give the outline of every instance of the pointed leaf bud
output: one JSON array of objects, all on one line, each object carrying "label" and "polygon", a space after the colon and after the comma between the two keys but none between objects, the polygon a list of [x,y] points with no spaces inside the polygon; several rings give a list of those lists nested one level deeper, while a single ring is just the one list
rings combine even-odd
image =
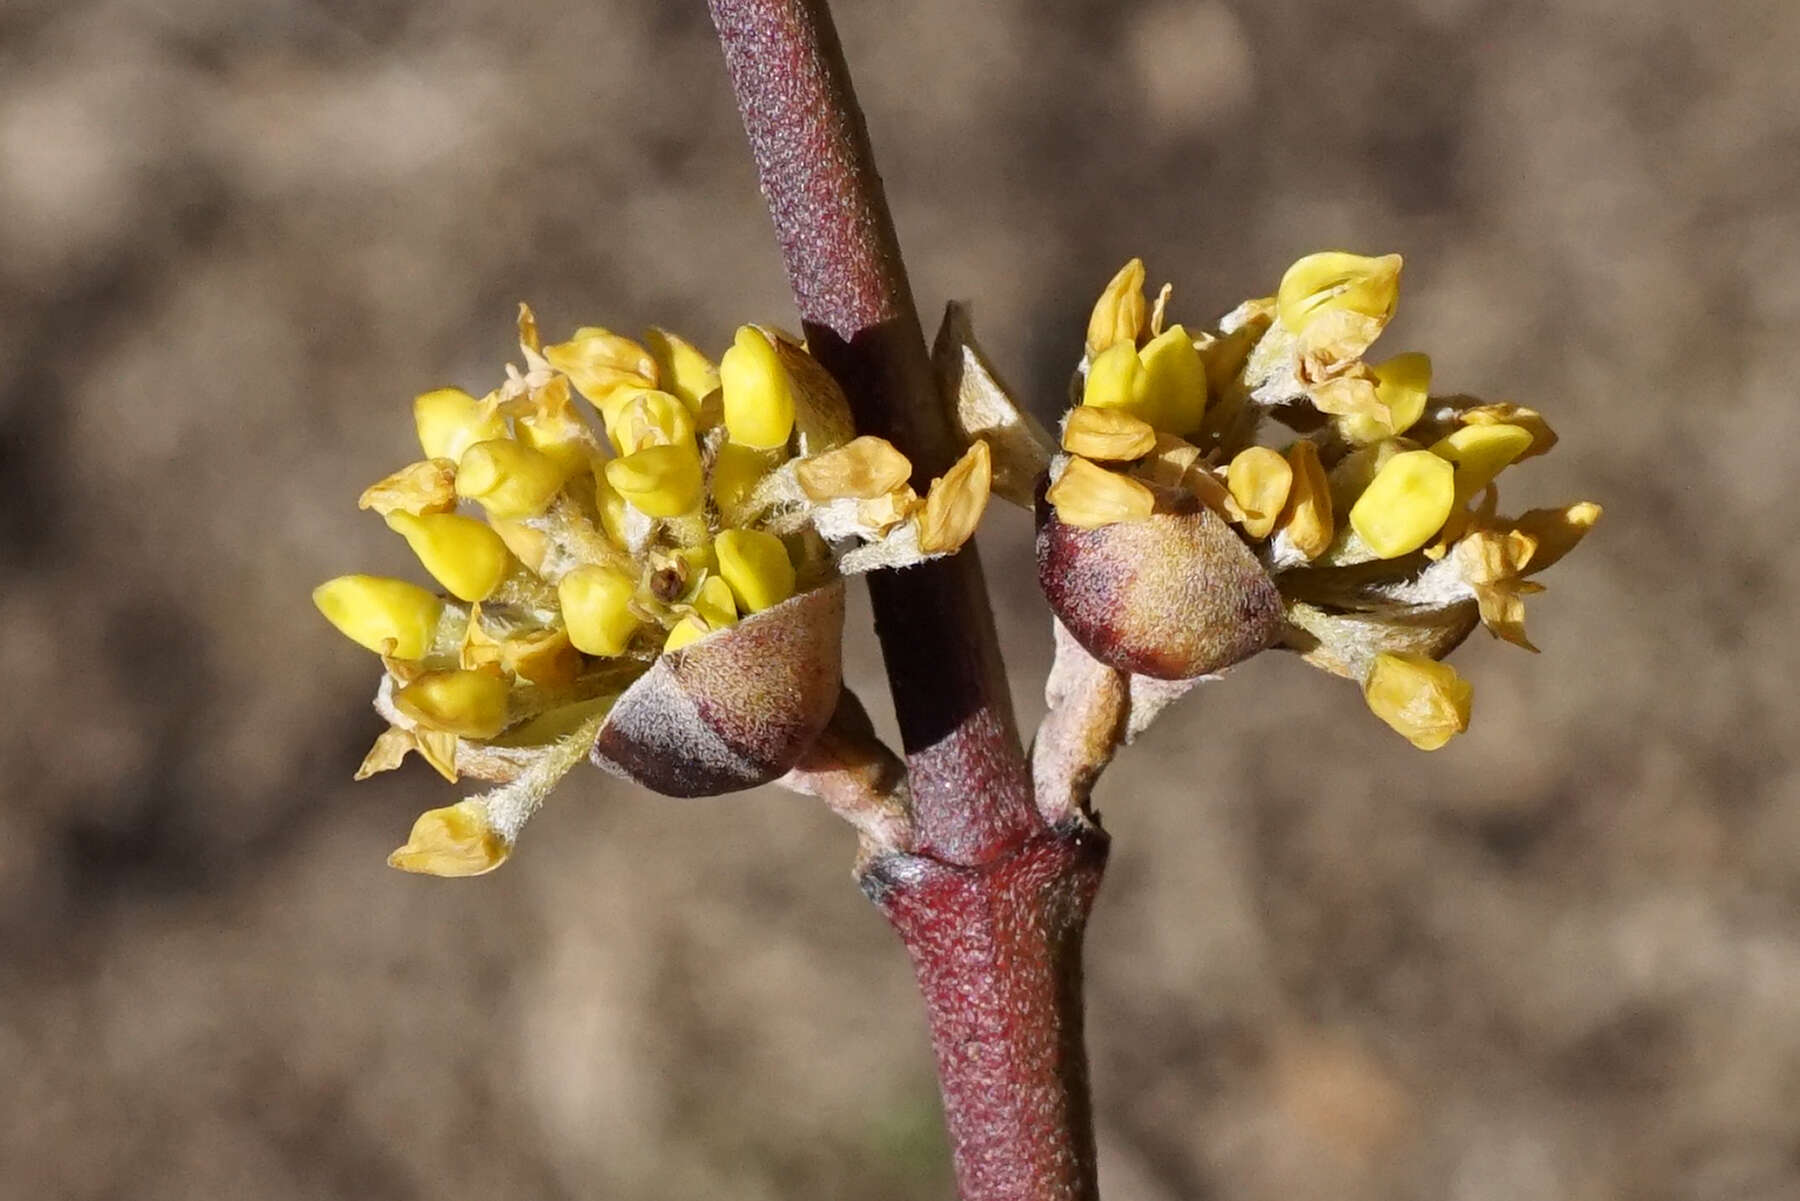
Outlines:
[{"label": "pointed leaf bud", "polygon": [[497,439],[475,443],[465,451],[458,467],[456,485],[458,496],[478,502],[490,516],[506,519],[518,519],[537,515],[545,510],[563,483],[563,472],[556,462],[542,453],[511,440]]},{"label": "pointed leaf bud", "polygon": [[312,599],[322,614],[342,633],[371,651],[404,660],[421,659],[431,647],[443,608],[443,601],[424,589],[404,581],[360,574],[340,576],[315,588]]},{"label": "pointed leaf bud", "polygon": [[1467,728],[1471,712],[1472,686],[1447,663],[1437,662],[1418,654],[1384,653],[1377,656],[1363,691],[1370,710],[1421,750],[1436,750]]},{"label": "pointed leaf bud", "polygon": [[708,636],[698,630],[694,640],[660,657],[650,671],[622,694],[603,728],[593,758],[601,766],[671,797],[715,795],[767,783],[788,771],[824,727],[837,703],[841,677],[840,642],[843,620],[843,583],[835,580]]},{"label": "pointed leaf bud", "polygon": [[1185,679],[1218,672],[1275,643],[1282,630],[1282,604],[1274,585],[1243,541],[1211,510],[1184,496],[1179,510],[1086,529],[1065,522],[1049,503],[1041,505],[1037,547],[1040,584],[1055,614],[1088,652],[1109,666],[1161,679]]},{"label": "pointed leaf bud", "polygon": [[510,556],[504,539],[486,524],[471,518],[447,513],[418,516],[398,511],[386,515],[388,527],[402,535],[428,572],[453,595],[469,603],[483,600],[494,591],[510,566]]},{"label": "pointed leaf bud", "polygon": [[1349,511],[1350,525],[1378,557],[1389,560],[1424,547],[1445,523],[1455,503],[1454,469],[1449,461],[1429,451],[1407,451],[1392,455],[1376,474]]},{"label": "pointed leaf bud", "polygon": [[784,447],[792,433],[795,417],[793,384],[776,350],[764,334],[750,325],[739,328],[732,348],[722,357],[719,370],[723,397],[725,424],[732,442],[759,449]]}]

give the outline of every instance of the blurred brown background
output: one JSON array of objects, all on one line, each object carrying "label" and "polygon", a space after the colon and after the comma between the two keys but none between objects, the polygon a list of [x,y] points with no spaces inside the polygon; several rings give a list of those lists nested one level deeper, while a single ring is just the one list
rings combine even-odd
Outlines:
[{"label": "blurred brown background", "polygon": [[[939,1198],[950,1191],[926,1045],[901,951],[848,879],[852,836],[816,805],[772,792],[713,802],[662,802],[590,773],[567,784],[505,871],[461,884],[402,877],[381,863],[417,812],[452,794],[419,765],[353,788],[349,776],[374,732],[371,664],[311,611],[311,584],[346,570],[404,571],[404,549],[353,497],[411,451],[409,397],[440,382],[486,388],[510,353],[513,304],[529,298],[548,328],[668,323],[717,350],[740,319],[793,319],[716,47],[699,1],[7,0],[0,12],[0,770],[0,1194],[9,1199]],[[1101,789],[1115,857],[1092,932],[1090,1027],[1108,1201],[1414,1198],[1424,1201],[1759,1201],[1800,1196],[1800,781],[1794,753],[1796,379],[1800,377],[1800,7],[1767,2],[1421,0],[1103,3],[842,0],[839,13],[928,323],[946,296],[973,297],[989,348],[1046,413],[1058,398],[1094,291],[1133,252],[1196,318],[1270,289],[1292,257],[1326,245],[1408,255],[1407,291],[1387,348],[1429,348],[1442,386],[1542,406],[1566,440],[1510,487],[1512,502],[1598,498],[1608,517],[1532,610],[1539,659],[1478,637],[1458,660],[1478,686],[1475,729],[1439,755],[1412,753],[1341,684],[1269,655],[1169,715]],[[982,537],[1024,721],[1035,724],[1049,643],[1020,513],[996,512]],[[852,683],[878,697],[878,669],[859,609]]]}]

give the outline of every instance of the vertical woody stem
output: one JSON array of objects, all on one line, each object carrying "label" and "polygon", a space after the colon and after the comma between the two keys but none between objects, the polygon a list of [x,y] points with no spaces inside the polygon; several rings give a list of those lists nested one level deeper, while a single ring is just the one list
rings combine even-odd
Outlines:
[{"label": "vertical woody stem", "polygon": [[[953,557],[870,578],[870,592],[904,744],[916,824],[911,848],[875,858],[862,872],[863,890],[882,908],[909,951],[926,1005],[963,1201],[1089,1201],[1097,1195],[1082,1023],[1080,941],[1106,858],[1106,836],[1079,816],[1050,827],[1037,814],[978,558],[972,545]],[[941,475],[960,451],[934,386],[925,344],[868,137],[825,0],[709,0],[810,349],[844,387],[861,430],[888,438],[927,476]]]}]

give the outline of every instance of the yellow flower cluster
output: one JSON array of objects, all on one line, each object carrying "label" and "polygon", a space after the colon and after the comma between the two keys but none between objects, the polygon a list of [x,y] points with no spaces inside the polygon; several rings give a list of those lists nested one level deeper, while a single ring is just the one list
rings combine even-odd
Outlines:
[{"label": "yellow flower cluster", "polygon": [[495,805],[471,802],[426,814],[391,862],[409,870],[461,875],[497,865],[529,808],[594,745],[611,704],[657,660],[850,571],[910,562],[955,550],[970,536],[988,496],[987,448],[972,451],[921,498],[913,490],[908,459],[879,438],[853,438],[848,407],[835,382],[796,340],[770,329],[744,325],[717,364],[678,335],[653,329],[640,342],[598,327],[579,328],[568,341],[543,345],[531,312],[522,306],[518,332],[524,363],[483,396],[448,387],[419,395],[412,409],[423,457],[371,486],[360,499],[402,537],[442,593],[398,579],[348,574],[319,585],[314,602],[331,624],[384,661],[376,708],[390,722],[357,777],[393,768],[414,751],[452,782],[460,775],[531,786],[511,802],[525,811],[498,819]]},{"label": "yellow flower cluster", "polygon": [[1493,633],[1526,648],[1522,598],[1543,587],[1529,578],[1563,556],[1598,518],[1601,509],[1590,502],[1498,518],[1495,479],[1511,464],[1548,451],[1557,440],[1539,413],[1519,406],[1430,396],[1431,363],[1425,354],[1405,353],[1373,364],[1363,357],[1390,320],[1398,300],[1401,258],[1328,252],[1305,256],[1287,270],[1274,296],[1245,302],[1211,329],[1197,331],[1166,321],[1170,288],[1146,304],[1143,264],[1133,259],[1111,280],[1093,309],[1077,381],[1078,403],[1066,416],[1046,498],[1061,524],[1092,530],[1147,518],[1197,500],[1235,528],[1276,584],[1287,607],[1290,644],[1317,665],[1360,682],[1370,709],[1419,747],[1434,750],[1467,725],[1471,691],[1451,667],[1438,663],[1479,618]]}]

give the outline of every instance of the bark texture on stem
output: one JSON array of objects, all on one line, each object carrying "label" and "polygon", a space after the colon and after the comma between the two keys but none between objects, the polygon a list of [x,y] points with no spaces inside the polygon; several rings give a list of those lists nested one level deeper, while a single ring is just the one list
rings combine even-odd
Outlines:
[{"label": "bark texture on stem", "polygon": [[[860,881],[904,940],[926,1002],[961,1197],[966,1201],[1091,1201],[1096,1195],[1094,1150],[1082,1027],[1080,960],[1082,935],[1105,862],[1107,837],[1083,817],[1047,826],[1034,806],[1029,768],[1019,739],[979,561],[971,545],[952,557],[871,577],[869,587],[907,758],[914,827],[907,853],[881,855],[863,866]],[[825,0],[709,0],[810,348],[846,391],[860,431],[886,437],[928,475],[942,475],[961,451],[934,377],[868,139]]]},{"label": "bark texture on stem", "polygon": [[[811,352],[845,388],[860,431],[887,437],[926,475],[941,475],[960,453],[935,385],[898,243],[832,22],[823,0],[711,0],[711,6]],[[868,582],[911,776],[918,851],[968,866],[989,860],[1033,833],[1038,826],[978,555],[967,545],[959,554],[904,571],[878,573]]]},{"label": "bark texture on stem", "polygon": [[864,887],[900,933],[909,951],[927,1008],[961,1197],[968,1201],[1081,1201],[1097,1198],[1096,1163],[1082,1025],[1081,953],[1083,932],[1104,867],[1108,840],[1099,829],[1079,819],[1027,841],[1017,852],[991,864],[969,869],[917,856],[892,856],[876,861],[862,879]]}]

